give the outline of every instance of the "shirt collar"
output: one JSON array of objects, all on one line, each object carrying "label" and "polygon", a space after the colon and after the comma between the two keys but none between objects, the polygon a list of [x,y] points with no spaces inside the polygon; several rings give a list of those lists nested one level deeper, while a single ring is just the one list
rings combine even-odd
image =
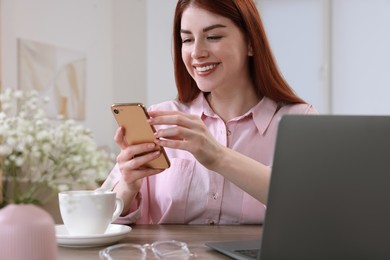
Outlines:
[{"label": "shirt collar", "polygon": [[[260,133],[264,135],[272,120],[278,109],[277,103],[267,97],[263,97],[256,105],[243,115],[234,119],[235,120],[239,120],[242,118],[250,116],[253,120]],[[211,108],[207,101],[203,92],[201,92],[198,97],[193,100],[191,107],[191,113],[197,115],[200,117],[208,116],[206,117],[215,117],[213,118],[219,117],[215,113]]]},{"label": "shirt collar", "polygon": [[252,115],[253,116],[253,120],[256,126],[261,134],[264,135],[266,131],[271,123],[274,116],[278,110],[278,104],[271,99],[267,97],[263,97],[261,101],[249,111]]},{"label": "shirt collar", "polygon": [[217,117],[217,116],[213,110],[211,108],[205,96],[205,93],[201,92],[200,93],[193,101],[191,105],[192,109],[191,110],[192,114],[198,115],[200,117],[206,116],[211,117]]}]

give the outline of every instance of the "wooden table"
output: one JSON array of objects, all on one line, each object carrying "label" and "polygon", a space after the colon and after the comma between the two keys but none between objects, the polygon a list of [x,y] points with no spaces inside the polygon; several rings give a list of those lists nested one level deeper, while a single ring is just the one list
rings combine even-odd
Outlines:
[{"label": "wooden table", "polygon": [[[239,225],[235,226],[213,225],[134,225],[131,232],[123,239],[117,243],[133,243],[142,244],[151,243],[158,240],[171,240],[173,239],[187,243],[191,252],[196,253],[198,257],[197,259],[230,259],[223,255],[207,247],[204,243],[208,241],[250,240],[259,239],[261,234],[261,225]],[[76,249],[78,248],[72,248],[58,247],[58,260],[78,260],[99,259],[98,252],[105,247],[101,247]]]}]

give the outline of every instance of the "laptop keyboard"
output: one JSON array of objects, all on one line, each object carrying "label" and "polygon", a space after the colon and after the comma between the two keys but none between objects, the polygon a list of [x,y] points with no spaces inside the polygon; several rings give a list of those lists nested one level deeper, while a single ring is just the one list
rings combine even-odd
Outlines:
[{"label": "laptop keyboard", "polygon": [[247,249],[245,250],[235,250],[235,252],[237,252],[248,257],[255,259],[257,258],[259,251],[259,249]]}]

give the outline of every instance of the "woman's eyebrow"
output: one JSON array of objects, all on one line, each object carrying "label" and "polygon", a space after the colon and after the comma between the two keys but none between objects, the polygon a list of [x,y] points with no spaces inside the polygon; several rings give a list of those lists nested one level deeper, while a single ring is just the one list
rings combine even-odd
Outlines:
[{"label": "woman's eyebrow", "polygon": [[[226,28],[227,26],[220,24],[215,24],[204,28],[203,31],[204,32],[206,32],[212,30],[216,28]],[[191,34],[191,31],[183,29],[181,29],[180,32],[184,34]]]},{"label": "woman's eyebrow", "polygon": [[203,32],[206,32],[216,28],[224,28],[227,26],[220,24],[214,24],[216,25],[212,25],[207,27],[203,29]]}]

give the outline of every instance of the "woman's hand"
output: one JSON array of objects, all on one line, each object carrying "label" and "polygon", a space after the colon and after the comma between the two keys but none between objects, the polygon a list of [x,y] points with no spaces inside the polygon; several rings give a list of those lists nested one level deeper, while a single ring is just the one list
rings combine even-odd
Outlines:
[{"label": "woman's hand", "polygon": [[161,151],[156,151],[156,144],[152,143],[148,143],[128,146],[124,137],[125,129],[121,127],[117,130],[114,138],[121,150],[117,157],[117,161],[122,177],[114,189],[118,197],[122,199],[124,203],[124,207],[121,215],[126,215],[130,210],[132,204],[142,185],[144,177],[150,176],[161,172],[163,170],[144,167],[143,165],[148,162],[159,157]]},{"label": "woman's hand", "polygon": [[172,127],[157,130],[155,135],[157,139],[156,143],[164,147],[185,150],[193,154],[198,161],[206,167],[212,170],[216,167],[217,159],[225,147],[219,144],[211,134],[206,126],[201,119],[201,118],[195,115],[186,114],[178,111],[152,111],[148,113],[150,117],[149,121],[151,125],[167,125]]},{"label": "woman's hand", "polygon": [[197,116],[174,111],[154,111],[149,113],[150,118],[149,122],[153,125],[168,125],[169,127],[165,129],[159,129],[156,133],[156,143],[165,147],[180,149],[191,152],[200,163],[210,170],[216,171],[261,202],[265,204],[267,201],[268,188],[270,176],[270,168],[250,158],[224,146],[217,142],[211,134],[201,119]]},{"label": "woman's hand", "polygon": [[[143,167],[144,164],[150,161],[159,157],[161,151],[156,151],[156,144],[152,143],[148,143],[128,146],[126,142],[124,137],[125,129],[120,127],[117,131],[114,138],[121,150],[117,157],[117,161],[123,180],[126,184],[129,189],[134,191],[138,191],[141,187],[143,178],[149,176],[162,172],[162,169],[155,169]],[[143,155],[136,156],[140,154]]]}]

